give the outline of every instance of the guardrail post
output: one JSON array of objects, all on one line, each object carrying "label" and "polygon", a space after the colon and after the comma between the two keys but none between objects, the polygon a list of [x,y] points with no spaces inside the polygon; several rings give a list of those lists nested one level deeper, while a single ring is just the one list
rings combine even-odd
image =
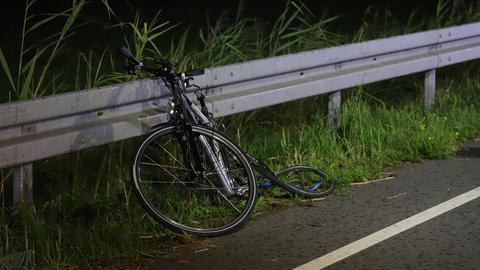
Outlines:
[{"label": "guardrail post", "polygon": [[435,98],[435,90],[436,74],[435,76],[436,70],[434,69],[426,72],[425,73],[425,94],[424,92],[425,98],[425,107],[426,109],[430,109],[434,104]]},{"label": "guardrail post", "polygon": [[341,97],[341,93],[342,92],[338,91],[329,95],[328,110],[328,120],[329,124],[335,127],[338,127],[340,122],[340,111]]},{"label": "guardrail post", "polygon": [[13,169],[13,204],[17,204],[22,202],[27,204],[32,202],[33,197],[32,193],[33,189],[33,163],[23,164],[14,168]]}]

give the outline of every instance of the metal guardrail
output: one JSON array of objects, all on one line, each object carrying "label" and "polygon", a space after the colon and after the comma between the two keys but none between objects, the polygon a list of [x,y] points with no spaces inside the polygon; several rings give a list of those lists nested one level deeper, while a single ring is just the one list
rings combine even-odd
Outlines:
[{"label": "metal guardrail", "polygon": [[[421,72],[425,72],[425,106],[433,105],[435,92],[435,69],[445,66],[480,58],[480,23],[469,24],[347,45],[234,64],[206,69],[205,74],[196,78],[195,83],[208,90],[210,103],[206,103],[216,117],[224,116],[317,95],[330,93],[329,114],[332,122],[338,121],[338,109],[340,105],[340,91],[347,88]],[[145,134],[151,125],[166,121],[165,109],[170,94],[160,80],[148,79],[71,93],[0,105],[0,168],[17,166],[14,171],[14,200],[29,199],[32,183],[32,162],[38,160],[130,138]]]}]

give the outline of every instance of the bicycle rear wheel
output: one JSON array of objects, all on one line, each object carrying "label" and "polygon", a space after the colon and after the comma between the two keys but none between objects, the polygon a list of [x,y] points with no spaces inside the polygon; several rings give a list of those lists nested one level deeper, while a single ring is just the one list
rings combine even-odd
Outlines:
[{"label": "bicycle rear wheel", "polygon": [[294,166],[286,168],[276,173],[277,181],[274,182],[289,192],[298,195],[308,198],[314,198],[326,196],[332,192],[335,186],[335,183],[332,178],[318,168],[307,166],[303,166]]},{"label": "bicycle rear wheel", "polygon": [[[132,169],[132,180],[134,190],[144,208],[157,220],[169,228],[179,232],[183,231],[204,236],[212,236],[225,234],[235,231],[245,222],[254,208],[257,189],[254,175],[250,165],[240,149],[226,137],[214,130],[198,126],[192,126],[193,145],[183,132],[177,132],[175,126],[167,126],[150,135],[142,144],[136,153]],[[230,191],[222,184],[218,162],[228,179]],[[215,158],[209,156],[205,143],[214,151]],[[197,162],[193,155],[197,155]]]}]

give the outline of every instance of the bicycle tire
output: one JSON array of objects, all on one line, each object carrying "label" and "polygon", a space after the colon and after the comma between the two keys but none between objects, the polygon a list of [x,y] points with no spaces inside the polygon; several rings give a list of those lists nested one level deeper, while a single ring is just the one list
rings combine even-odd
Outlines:
[{"label": "bicycle tire", "polygon": [[[192,134],[196,141],[196,147],[201,148],[201,134],[213,146],[215,142],[222,153],[222,164],[229,169],[225,171],[234,186],[235,194],[228,194],[219,183],[219,175],[215,172],[212,159],[203,152],[199,151],[203,169],[200,175],[192,176],[193,170],[184,165],[192,161],[184,156],[186,150],[188,156],[192,151],[188,149],[188,143],[183,142],[185,135],[177,132],[175,126],[171,125],[162,128],[150,135],[141,145],[135,154],[131,170],[133,189],[141,204],[152,217],[170,229],[177,232],[186,232],[201,236],[214,236],[226,234],[236,231],[247,221],[255,206],[257,189],[255,178],[251,167],[240,148],[227,137],[217,131],[201,126],[192,126]],[[182,144],[186,149],[182,151]],[[243,190],[243,194],[239,193]]]},{"label": "bicycle tire", "polygon": [[317,168],[309,166],[299,165],[296,166],[288,167],[276,173],[276,178],[275,183],[284,189],[293,194],[299,195],[306,198],[314,198],[323,197],[329,194],[334,190],[335,184],[334,180],[324,172]]}]

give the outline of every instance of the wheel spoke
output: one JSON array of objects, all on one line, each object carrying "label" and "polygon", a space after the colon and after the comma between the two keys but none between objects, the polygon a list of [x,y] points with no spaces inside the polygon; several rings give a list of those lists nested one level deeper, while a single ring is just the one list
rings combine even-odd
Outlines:
[{"label": "wheel spoke", "polygon": [[241,212],[225,195],[209,180],[207,180],[215,190],[218,194],[219,194],[239,213]]},{"label": "wheel spoke", "polygon": [[[183,181],[182,181],[176,177],[176,176],[166,169],[164,168],[154,160],[147,155],[144,156],[151,161],[151,162],[155,164],[168,174],[170,175],[176,180],[181,183],[183,183]],[[173,183],[175,182],[170,182]]]},{"label": "wheel spoke", "polygon": [[140,182],[145,183],[152,183],[169,184],[183,184],[181,185],[190,184],[194,184],[197,182],[186,182],[176,183],[169,181],[153,181],[155,180],[147,181],[143,180]]},{"label": "wheel spoke", "polygon": [[[233,172],[244,171],[244,169],[240,168],[239,169],[235,169],[223,170],[226,172]],[[209,172],[211,173],[207,173],[203,174],[206,176],[215,175],[218,173],[216,172]]]},{"label": "wheel spoke", "polygon": [[173,169],[186,171],[190,171],[190,170],[184,167],[171,166],[167,165],[163,165],[156,163],[141,162],[141,164],[147,165],[149,166],[153,166],[162,168]]},{"label": "wheel spoke", "polygon": [[185,164],[184,166],[183,162],[180,161],[166,149],[156,141],[155,140],[155,144],[161,148],[163,150],[172,158],[177,162],[185,167]]}]

